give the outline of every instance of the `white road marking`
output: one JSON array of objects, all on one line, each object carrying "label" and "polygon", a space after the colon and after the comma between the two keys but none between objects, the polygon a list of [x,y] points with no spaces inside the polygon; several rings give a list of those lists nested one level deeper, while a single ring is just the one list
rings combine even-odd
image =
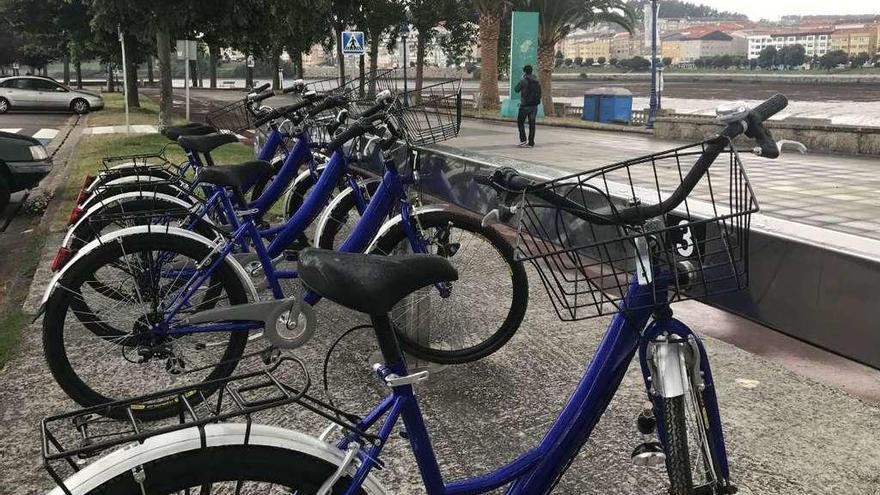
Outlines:
[{"label": "white road marking", "polygon": [[1,130],[0,128],[0,132],[17,133],[18,133],[23,129],[19,128],[2,128]]},{"label": "white road marking", "polygon": [[60,132],[56,129],[42,128],[31,136],[36,139],[44,139],[51,140]]}]

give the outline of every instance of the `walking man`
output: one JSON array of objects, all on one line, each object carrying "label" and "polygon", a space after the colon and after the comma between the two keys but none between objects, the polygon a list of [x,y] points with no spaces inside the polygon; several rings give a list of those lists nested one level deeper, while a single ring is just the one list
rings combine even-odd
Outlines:
[{"label": "walking man", "polygon": [[[519,147],[534,147],[535,124],[538,106],[541,100],[541,87],[539,82],[533,74],[533,69],[531,65],[527,65],[523,67],[523,75],[520,81],[515,86],[514,91],[521,94],[520,104],[517,121],[518,125],[520,142]],[[524,125],[527,118],[529,122],[529,128],[528,139],[526,138],[525,127]]]}]

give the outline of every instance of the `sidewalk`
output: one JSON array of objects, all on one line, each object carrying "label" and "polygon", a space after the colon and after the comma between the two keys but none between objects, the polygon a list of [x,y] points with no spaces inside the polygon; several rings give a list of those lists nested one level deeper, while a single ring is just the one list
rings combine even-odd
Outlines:
[{"label": "sidewalk", "polygon": [[[812,154],[802,155],[790,153],[777,160],[769,160],[746,154],[741,156],[764,215],[868,238],[880,240],[880,160],[875,158]],[[661,151],[678,146],[682,143],[659,140],[646,135],[537,126],[535,148],[517,148],[518,137],[515,124],[465,119],[459,138],[443,144],[466,150],[525,161],[572,172],[579,172],[625,159]]]}]

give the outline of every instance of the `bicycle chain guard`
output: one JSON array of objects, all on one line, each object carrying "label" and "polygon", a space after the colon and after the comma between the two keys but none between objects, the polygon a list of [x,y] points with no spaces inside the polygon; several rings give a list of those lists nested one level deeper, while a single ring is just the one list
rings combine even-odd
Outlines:
[{"label": "bicycle chain guard", "polygon": [[[307,304],[301,304],[298,296],[288,298],[256,302],[206,310],[191,315],[181,322],[185,324],[194,324],[224,321],[262,321],[264,325],[264,336],[276,347],[284,349],[293,349],[301,346],[311,339],[315,332],[316,320],[312,307]],[[278,329],[279,321],[283,324],[284,328]]]}]

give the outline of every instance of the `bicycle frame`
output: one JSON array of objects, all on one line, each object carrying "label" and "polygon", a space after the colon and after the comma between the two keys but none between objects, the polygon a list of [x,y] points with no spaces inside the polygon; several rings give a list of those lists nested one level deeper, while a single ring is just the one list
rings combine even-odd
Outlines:
[{"label": "bicycle frame", "polygon": [[[294,215],[285,224],[262,231],[258,230],[252,213],[244,214],[240,225],[219,249],[219,255],[206,270],[193,276],[172,301],[165,306],[165,316],[160,327],[165,334],[170,335],[223,331],[251,330],[262,328],[262,322],[246,321],[211,323],[197,326],[187,325],[174,327],[173,320],[176,314],[189,305],[189,299],[202,284],[220,267],[225,257],[230,255],[237,244],[250,240],[274,298],[279,301],[285,297],[279,280],[297,278],[296,270],[277,270],[273,263],[295,239],[299,237],[322,210],[337,184],[348,171],[348,162],[343,152],[338,149],[331,155],[329,162],[314,187],[313,191]],[[385,171],[380,185],[366,206],[361,217],[351,234],[339,248],[344,252],[364,252],[390,214],[399,206],[405,231],[414,252],[426,252],[426,247],[412,225],[410,214],[410,206],[405,193],[404,184],[393,161],[384,161]],[[297,143],[287,160],[294,159],[300,153],[309,153],[307,137]],[[301,300],[310,305],[316,304],[321,299],[316,293],[306,292]],[[270,233],[275,235],[267,247],[262,240]],[[371,157],[376,160],[383,156],[379,149]],[[260,207],[259,199],[255,204]],[[361,194],[358,187],[356,193]]]},{"label": "bicycle frame", "polygon": [[[619,386],[630,363],[638,350],[650,397],[645,349],[651,339],[662,332],[673,333],[683,338],[693,337],[700,351],[700,368],[704,372],[705,388],[702,392],[713,438],[712,455],[720,469],[723,483],[728,479],[727,460],[714,388],[705,352],[701,343],[687,326],[670,316],[650,322],[653,309],[627,310],[623,308],[612,320],[592,360],[568,401],[538,445],[512,461],[491,472],[471,478],[449,482],[444,482],[412,385],[408,384],[393,387],[392,392],[356,425],[362,430],[368,430],[385,417],[378,430],[379,441],[367,449],[358,448],[361,465],[353,477],[353,481],[344,493],[348,495],[356,493],[372,468],[379,465],[379,457],[398,420],[402,419],[428,495],[472,495],[484,493],[509,485],[507,495],[531,495],[547,493],[553,488],[588,438]],[[629,287],[625,303],[634,307],[643,306],[655,296],[650,285],[640,286],[634,276]],[[377,375],[381,379],[391,373],[403,378],[409,374],[404,361],[377,366]],[[357,439],[351,433],[336,445],[343,450],[350,448]]]}]

